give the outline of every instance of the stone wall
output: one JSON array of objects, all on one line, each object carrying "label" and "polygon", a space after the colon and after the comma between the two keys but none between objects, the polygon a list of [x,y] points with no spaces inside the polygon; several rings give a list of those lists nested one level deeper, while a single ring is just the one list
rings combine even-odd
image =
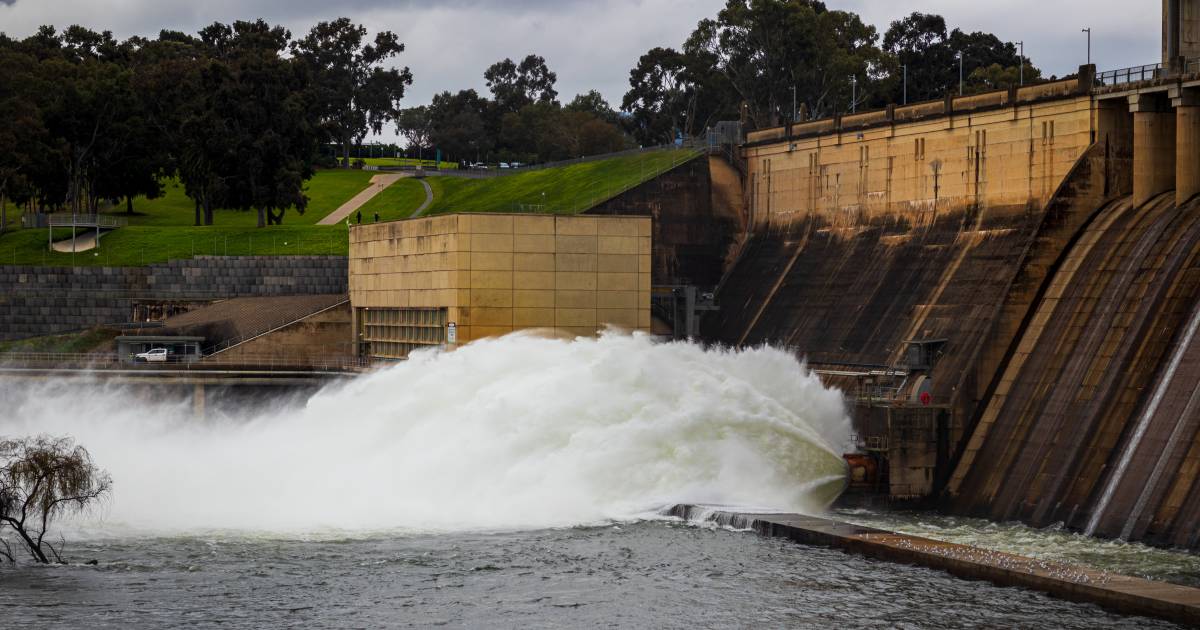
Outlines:
[{"label": "stone wall", "polygon": [[150,299],[202,301],[235,297],[325,294],[345,293],[347,289],[347,263],[344,257],[305,256],[281,257],[199,257],[143,267],[48,267],[0,266],[0,341],[74,331],[98,325],[123,324],[131,319],[131,301]]}]

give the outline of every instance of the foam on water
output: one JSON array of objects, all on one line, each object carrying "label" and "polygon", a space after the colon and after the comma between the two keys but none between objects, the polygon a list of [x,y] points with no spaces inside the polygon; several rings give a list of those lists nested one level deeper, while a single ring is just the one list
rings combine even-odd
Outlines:
[{"label": "foam on water", "polygon": [[656,344],[646,336],[609,333],[598,339],[561,340],[521,334],[476,343],[452,353],[419,353],[408,361],[317,394],[304,406],[248,417],[193,418],[189,403],[149,402],[119,390],[60,386],[35,392],[0,389],[0,435],[52,434],[74,436],[113,477],[114,489],[104,520],[142,528],[190,531],[208,528],[274,531],[391,529],[444,530],[556,527],[635,517],[672,502],[692,502],[762,506],[809,513],[824,509],[843,485],[846,471],[837,449],[847,441],[849,425],[840,393],[828,389],[789,353],[768,348],[739,351],[708,350],[686,343]]}]

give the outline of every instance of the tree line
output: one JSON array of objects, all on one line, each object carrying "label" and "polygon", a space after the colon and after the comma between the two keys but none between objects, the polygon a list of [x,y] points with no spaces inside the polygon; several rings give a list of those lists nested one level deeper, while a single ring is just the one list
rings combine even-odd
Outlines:
[{"label": "tree line", "polygon": [[811,119],[896,103],[938,99],[959,88],[961,54],[964,92],[973,93],[1015,85],[1022,76],[1027,83],[1041,80],[1041,72],[1018,54],[1017,46],[988,33],[949,29],[942,16],[916,13],[892,23],[883,35],[853,12],[832,10],[818,0],[729,0],[715,18],[702,20],[680,48],[655,47],[644,54],[630,74],[630,88],[620,105],[630,118],[630,130],[640,143],[653,144],[681,135],[697,135],[720,120],[743,120],[749,128],[776,126],[785,121]]},{"label": "tree line", "polygon": [[487,94],[471,89],[436,94],[427,106],[400,107],[413,74],[395,62],[406,48],[390,30],[373,35],[347,18],[320,23],[298,38],[282,27],[261,20],[213,24],[194,34],[165,30],[155,38],[118,39],[77,25],[60,32],[49,25],[23,40],[0,34],[0,193],[0,214],[9,200],[31,209],[95,213],[105,204],[122,204],[132,213],[134,197],[160,197],[166,180],[176,177],[194,206],[196,225],[211,225],[217,208],[257,211],[259,227],[281,223],[287,211],[305,212],[304,184],[319,166],[338,166],[321,148],[337,145],[340,166],[350,167],[352,147],[387,129],[399,133],[409,153],[461,162],[542,162],[672,142],[681,137],[696,136],[720,120],[742,120],[750,129],[895,102],[938,98],[958,86],[960,52],[967,92],[1012,85],[1023,70],[1026,81],[1039,80],[1040,72],[1018,56],[1015,46],[987,33],[952,31],[940,16],[915,13],[892,24],[882,36],[852,12],[831,10],[818,0],[729,0],[715,18],[702,20],[680,48],[655,47],[637,61],[618,112],[594,89],[562,103],[556,90],[557,76],[540,55],[498,61],[483,71]]}]

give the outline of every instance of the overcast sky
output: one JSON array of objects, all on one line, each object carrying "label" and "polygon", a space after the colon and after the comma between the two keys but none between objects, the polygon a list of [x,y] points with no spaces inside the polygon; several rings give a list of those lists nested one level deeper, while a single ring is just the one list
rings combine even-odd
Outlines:
[{"label": "overcast sky", "polygon": [[[411,67],[415,80],[405,104],[425,104],[435,92],[473,87],[484,92],[483,70],[502,57],[518,58],[532,52],[543,55],[559,77],[558,90],[563,101],[586,89],[598,88],[615,107],[628,87],[628,73],[642,53],[654,46],[679,46],[701,18],[715,16],[725,0],[67,0],[0,0],[0,30],[18,38],[30,34],[42,23],[61,27],[76,23],[98,30],[111,30],[119,37],[134,35],[155,36],[161,28],[193,32],[211,22],[261,18],[288,26],[296,37],[318,21],[346,15],[373,30],[394,30],[408,47],[398,64]],[[952,28],[989,31],[1008,41],[1025,40],[1027,55],[1049,75],[1074,72],[1086,57],[1085,25],[1093,28],[1093,59],[1102,70],[1160,61],[1161,7],[1157,0],[1132,3],[1127,0],[826,0],[827,7],[857,12],[883,32],[891,21],[915,11],[942,14]]]}]

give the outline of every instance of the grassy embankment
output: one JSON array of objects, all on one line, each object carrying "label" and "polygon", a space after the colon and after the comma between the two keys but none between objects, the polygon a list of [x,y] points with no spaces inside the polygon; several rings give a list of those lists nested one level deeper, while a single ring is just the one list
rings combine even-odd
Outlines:
[{"label": "grassy embankment", "polygon": [[[353,170],[321,170],[308,184],[309,207],[303,215],[288,210],[282,225],[259,229],[255,212],[216,210],[213,226],[193,226],[194,206],[177,183],[169,183],[163,196],[156,200],[135,199],[133,215],[125,215],[123,206],[114,209],[113,215],[128,218],[128,225],[104,235],[97,250],[72,254],[48,251],[46,230],[16,230],[0,235],[0,264],[72,266],[137,266],[202,255],[347,255],[346,225],[320,226],[314,224],[365,188],[375,172]],[[546,212],[562,214],[577,213],[633,187],[695,155],[693,151],[665,150],[485,179],[471,179],[437,176],[427,178],[435,198],[426,214],[454,212]],[[424,187],[417,180],[401,179],[362,207],[363,219],[369,222],[377,211],[384,221],[406,218],[425,201]],[[55,240],[70,237],[70,230],[55,229]]]},{"label": "grassy embankment", "polygon": [[377,212],[380,217],[380,221],[390,221],[408,218],[414,212],[423,204],[426,198],[426,190],[419,180],[411,178],[405,178],[397,181],[362,206],[361,210],[364,222],[371,222]]},{"label": "grassy embankment", "polygon": [[581,212],[621,193],[697,155],[694,150],[662,150],[564,166],[487,179],[471,179],[437,176],[427,178],[434,192],[434,200],[426,215],[454,212],[544,212],[558,214],[572,214]]},{"label": "grassy embankment", "polygon": [[[427,169],[436,169],[438,165],[437,161],[429,159],[420,160],[413,158],[396,158],[376,157],[374,158],[362,158],[363,162],[370,166],[391,166],[391,167],[423,165]],[[440,163],[442,169],[456,169],[458,164],[444,161]]]},{"label": "grassy embankment", "polygon": [[118,331],[101,328],[95,328],[75,333],[38,337],[14,341],[0,342],[0,352],[7,353],[11,352],[34,353],[85,353],[112,349],[114,339],[120,334]]}]

